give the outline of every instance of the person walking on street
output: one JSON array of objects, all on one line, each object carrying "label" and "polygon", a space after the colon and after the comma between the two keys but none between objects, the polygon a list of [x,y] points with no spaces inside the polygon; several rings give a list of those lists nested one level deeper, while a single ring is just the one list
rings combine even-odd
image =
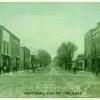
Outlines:
[{"label": "person walking on street", "polygon": [[74,74],[78,73],[77,72],[77,64],[75,63],[73,70]]},{"label": "person walking on street", "polygon": [[2,71],[2,66],[0,64],[0,75]]}]

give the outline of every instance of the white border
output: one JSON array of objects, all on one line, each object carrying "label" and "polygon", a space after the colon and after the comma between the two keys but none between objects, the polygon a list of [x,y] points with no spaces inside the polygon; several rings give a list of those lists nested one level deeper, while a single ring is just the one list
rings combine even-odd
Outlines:
[{"label": "white border", "polygon": [[100,0],[0,0],[0,2],[100,2]]},{"label": "white border", "polygon": [[[0,0],[0,2],[100,2],[99,0]],[[100,100],[100,98],[0,98],[0,100],[28,100],[26,99],[33,100],[84,100],[82,99],[87,100]]]},{"label": "white border", "polygon": [[100,100],[100,98],[0,98],[3,100]]}]

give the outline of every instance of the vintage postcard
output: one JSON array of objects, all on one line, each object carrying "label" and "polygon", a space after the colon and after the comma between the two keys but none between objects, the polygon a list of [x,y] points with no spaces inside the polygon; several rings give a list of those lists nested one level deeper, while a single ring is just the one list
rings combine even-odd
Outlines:
[{"label": "vintage postcard", "polygon": [[100,3],[94,2],[47,2],[0,2],[0,98],[59,98],[87,98],[85,97],[100,98]]}]

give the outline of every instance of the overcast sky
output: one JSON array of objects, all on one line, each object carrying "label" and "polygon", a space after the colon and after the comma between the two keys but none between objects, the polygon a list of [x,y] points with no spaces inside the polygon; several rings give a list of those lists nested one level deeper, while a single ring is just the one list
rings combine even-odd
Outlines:
[{"label": "overcast sky", "polygon": [[14,34],[19,37],[21,41],[21,45],[25,45],[33,50],[40,49],[40,48],[43,49],[47,50],[52,56],[56,55],[56,51],[57,49],[61,44],[63,42],[71,41],[75,43],[78,47],[78,53],[83,53],[84,51],[84,36],[91,28],[95,28],[96,27],[96,23],[100,21],[100,3],[0,3],[0,24],[7,28],[9,30]]}]

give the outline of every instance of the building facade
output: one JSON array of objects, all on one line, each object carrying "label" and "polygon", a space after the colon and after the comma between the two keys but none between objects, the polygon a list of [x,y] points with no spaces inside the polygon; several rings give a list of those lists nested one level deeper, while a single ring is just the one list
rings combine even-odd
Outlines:
[{"label": "building facade", "polygon": [[85,66],[85,70],[94,72],[94,71],[98,70],[100,73],[100,23],[97,23],[97,27],[93,29],[92,29],[85,35],[84,44],[84,54]]},{"label": "building facade", "polygon": [[8,72],[12,70],[14,66],[19,67],[19,62],[20,58],[19,60],[20,54],[20,49],[19,51],[20,47],[20,39],[17,37],[4,27],[2,26],[0,26],[0,65],[3,67],[7,66],[6,67]]},{"label": "building facade", "polygon": [[25,47],[20,47],[20,65],[21,63],[20,67],[21,65],[21,70],[25,70],[30,68],[29,67],[31,63],[30,51],[31,50]]},{"label": "building facade", "polygon": [[75,61],[77,65],[77,69],[80,70],[84,70],[84,55],[83,54],[79,54],[75,60]]}]

